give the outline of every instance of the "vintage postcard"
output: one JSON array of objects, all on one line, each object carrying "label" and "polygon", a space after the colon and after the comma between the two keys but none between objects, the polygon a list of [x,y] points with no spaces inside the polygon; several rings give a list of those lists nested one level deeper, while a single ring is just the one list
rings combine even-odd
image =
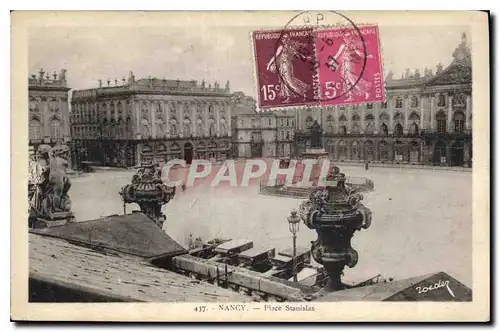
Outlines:
[{"label": "vintage postcard", "polygon": [[485,322],[490,320],[489,119],[489,18],[487,12],[365,11],[341,12],[328,10],[296,12],[12,12],[12,319],[49,321],[150,321],[357,322],[396,321]]}]

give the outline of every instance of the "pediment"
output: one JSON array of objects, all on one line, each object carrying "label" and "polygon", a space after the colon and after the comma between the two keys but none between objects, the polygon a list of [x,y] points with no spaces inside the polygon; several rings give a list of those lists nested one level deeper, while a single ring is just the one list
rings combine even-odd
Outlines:
[{"label": "pediment", "polygon": [[442,72],[429,80],[426,84],[428,86],[442,85],[465,84],[472,84],[472,67],[462,64],[453,64]]}]

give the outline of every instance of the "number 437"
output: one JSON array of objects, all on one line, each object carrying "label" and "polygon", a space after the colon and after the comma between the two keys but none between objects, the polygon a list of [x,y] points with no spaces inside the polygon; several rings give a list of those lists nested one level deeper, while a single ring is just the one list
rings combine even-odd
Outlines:
[{"label": "number 437", "polygon": [[331,99],[335,98],[337,95],[337,91],[341,89],[341,84],[340,82],[328,81],[326,82],[325,83],[325,94],[326,98]]}]

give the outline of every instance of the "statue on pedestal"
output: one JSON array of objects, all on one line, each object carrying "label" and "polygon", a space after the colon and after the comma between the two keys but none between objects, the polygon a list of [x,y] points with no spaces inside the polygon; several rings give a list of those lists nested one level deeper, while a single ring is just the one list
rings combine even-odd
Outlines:
[{"label": "statue on pedestal", "polygon": [[42,227],[47,227],[53,224],[62,224],[76,221],[71,210],[71,201],[68,194],[71,187],[71,183],[66,173],[68,167],[69,149],[66,145],[62,145],[52,148],[47,145],[40,145],[37,151],[35,159],[30,162],[29,169],[29,174],[28,197],[30,205],[29,222],[29,227],[35,228]]},{"label": "statue on pedestal", "polygon": [[314,260],[323,265],[329,277],[327,284],[322,291],[334,291],[348,288],[348,286],[342,283],[341,278],[345,266],[354,267],[358,260],[358,252],[351,247],[351,239],[356,230],[367,229],[371,224],[371,211],[361,203],[363,196],[345,184],[346,179],[337,166],[325,178],[329,182],[327,186],[319,187],[312,192],[309,199],[300,205],[299,212],[301,218],[307,227],[316,231],[318,235],[318,239],[312,243],[311,251]]},{"label": "statue on pedestal", "polygon": [[316,122],[316,119],[310,127],[310,132],[311,148],[322,148],[322,131],[321,127],[317,121]]}]

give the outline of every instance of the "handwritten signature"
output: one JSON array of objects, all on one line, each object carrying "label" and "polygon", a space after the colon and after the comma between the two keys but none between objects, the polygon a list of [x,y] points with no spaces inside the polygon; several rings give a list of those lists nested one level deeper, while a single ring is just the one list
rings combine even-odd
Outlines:
[{"label": "handwritten signature", "polygon": [[428,284],[430,285],[424,287],[418,286],[417,285],[416,289],[418,292],[418,294],[426,293],[429,291],[434,290],[445,287],[452,297],[455,297],[455,295],[453,291],[451,289],[449,285],[449,281],[448,280],[444,281],[442,280],[438,280],[440,281],[434,284]]}]

